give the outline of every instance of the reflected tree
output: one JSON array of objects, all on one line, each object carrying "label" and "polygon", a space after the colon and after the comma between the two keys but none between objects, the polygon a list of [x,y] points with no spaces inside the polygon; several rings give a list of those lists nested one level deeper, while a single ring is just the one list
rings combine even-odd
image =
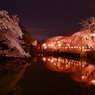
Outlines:
[{"label": "reflected tree", "polygon": [[60,72],[67,73],[71,76],[72,79],[78,82],[88,85],[95,85],[95,66],[93,65],[90,64],[92,63],[88,63],[87,64],[86,59],[78,60],[69,59],[65,58],[57,57],[59,58],[54,57],[50,56],[52,57],[42,57],[42,60],[46,62],[46,67],[54,71]]},{"label": "reflected tree", "polygon": [[[7,93],[15,93],[11,95],[13,95],[18,92],[21,93],[22,93],[22,89],[18,86],[16,84],[22,77],[24,73],[27,66],[29,66],[29,63],[27,62],[23,59],[0,59],[0,95],[6,94],[7,95]],[[15,94],[18,95],[22,95],[20,94]]]}]

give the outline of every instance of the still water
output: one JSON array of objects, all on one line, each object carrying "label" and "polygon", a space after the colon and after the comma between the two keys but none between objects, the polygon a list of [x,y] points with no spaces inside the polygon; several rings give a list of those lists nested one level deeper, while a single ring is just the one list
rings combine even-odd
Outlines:
[{"label": "still water", "polygon": [[77,59],[77,60],[65,58],[49,56],[47,57],[36,57],[28,59],[15,59],[9,58],[5,59],[0,59],[0,95],[95,95],[95,60],[81,59]]}]

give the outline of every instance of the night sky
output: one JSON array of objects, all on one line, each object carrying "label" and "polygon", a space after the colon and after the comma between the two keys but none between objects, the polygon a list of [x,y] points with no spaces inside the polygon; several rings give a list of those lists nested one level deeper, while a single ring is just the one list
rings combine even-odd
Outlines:
[{"label": "night sky", "polygon": [[22,24],[30,31],[32,36],[37,36],[35,37],[39,40],[43,40],[49,38],[49,37],[58,36],[70,35],[80,30],[80,24],[77,23],[81,22],[81,19],[85,20],[85,19],[90,17],[95,16],[95,0],[0,0],[0,9],[8,11],[10,16],[17,14]]}]

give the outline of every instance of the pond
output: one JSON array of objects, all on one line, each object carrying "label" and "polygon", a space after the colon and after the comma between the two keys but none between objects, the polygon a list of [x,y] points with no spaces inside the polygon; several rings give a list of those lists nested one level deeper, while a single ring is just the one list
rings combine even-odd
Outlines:
[{"label": "pond", "polygon": [[81,59],[74,59],[58,57],[48,56],[49,57],[39,56],[37,57],[30,58],[28,59],[12,58],[0,59],[0,95],[95,95],[95,64],[94,60],[89,59],[89,60],[85,58]]}]

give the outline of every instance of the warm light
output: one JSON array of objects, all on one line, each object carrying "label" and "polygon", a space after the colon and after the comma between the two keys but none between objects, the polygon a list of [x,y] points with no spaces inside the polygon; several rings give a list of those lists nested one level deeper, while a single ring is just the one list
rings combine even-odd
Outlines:
[{"label": "warm light", "polygon": [[45,42],[43,45],[44,46],[46,46]]},{"label": "warm light", "polygon": [[50,61],[50,58],[48,58],[48,61]]},{"label": "warm light", "polygon": [[83,67],[86,65],[82,64],[82,68]]},{"label": "warm light", "polygon": [[80,45],[79,48],[81,48]]},{"label": "warm light", "polygon": [[56,63],[53,64],[56,65]]},{"label": "warm light", "polygon": [[63,68],[64,67],[60,67],[61,71]]},{"label": "warm light", "polygon": [[78,62],[76,65],[78,66]]},{"label": "warm light", "polygon": [[79,48],[79,46],[76,46],[76,48]]},{"label": "warm light", "polygon": [[45,42],[43,45],[44,49],[46,49],[47,48]]},{"label": "warm light", "polygon": [[92,46],[87,47],[90,48]]},{"label": "warm light", "polygon": [[83,74],[82,79],[86,79],[86,76],[84,75]]},{"label": "warm light", "polygon": [[53,48],[56,49],[56,47]]},{"label": "warm light", "polygon": [[57,66],[59,67],[61,65],[58,64]]},{"label": "warm light", "polygon": [[66,67],[68,66],[67,64]]},{"label": "warm light", "polygon": [[60,63],[58,63],[57,65],[59,68],[60,64]]},{"label": "warm light", "polygon": [[48,48],[46,47],[45,45],[44,49]]},{"label": "warm light", "polygon": [[58,57],[58,61],[61,61],[60,57],[59,59]]},{"label": "warm light", "polygon": [[90,80],[91,84],[95,84],[95,80],[91,80],[91,82]]},{"label": "warm light", "polygon": [[61,45],[62,44],[58,44],[59,48]]},{"label": "warm light", "polygon": [[43,61],[46,61],[46,58],[44,56]]},{"label": "warm light", "polygon": [[49,47],[52,45],[48,44]]},{"label": "warm light", "polygon": [[51,44],[52,48],[54,45],[55,44]]},{"label": "warm light", "polygon": [[51,62],[54,62],[52,58]]}]

